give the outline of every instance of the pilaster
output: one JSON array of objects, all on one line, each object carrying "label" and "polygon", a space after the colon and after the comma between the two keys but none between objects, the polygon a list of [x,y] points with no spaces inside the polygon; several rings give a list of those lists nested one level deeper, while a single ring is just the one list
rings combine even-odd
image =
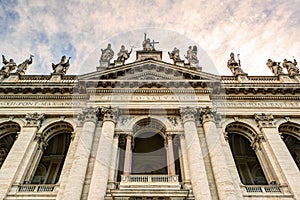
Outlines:
[{"label": "pilaster", "polygon": [[288,150],[284,142],[279,135],[277,126],[275,124],[274,118],[272,114],[255,114],[254,117],[260,130],[264,137],[266,142],[270,148],[270,156],[274,156],[275,163],[271,163],[276,167],[276,173],[279,177],[282,176],[281,180],[286,182],[281,182],[278,184],[283,184],[287,183],[291,191],[294,195],[294,199],[300,199],[300,189],[299,191],[300,176],[298,168]]},{"label": "pilaster", "polygon": [[34,154],[34,150],[37,148],[38,142],[34,140],[36,136],[36,133],[40,127],[45,116],[45,114],[31,113],[26,115],[25,120],[26,124],[21,129],[21,131],[11,149],[10,152],[2,166],[0,172],[0,199],[4,199],[9,191],[12,185],[16,182],[17,174],[21,174],[24,175],[32,159]]}]

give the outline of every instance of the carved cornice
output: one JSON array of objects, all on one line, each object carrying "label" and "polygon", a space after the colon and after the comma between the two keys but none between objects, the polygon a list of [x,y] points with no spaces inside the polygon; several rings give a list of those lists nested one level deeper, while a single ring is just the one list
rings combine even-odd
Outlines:
[{"label": "carved cornice", "polygon": [[263,114],[258,115],[260,114],[254,114],[254,117],[256,121],[258,126],[260,129],[265,128],[271,128],[275,127],[274,120],[274,118],[272,114],[267,114],[261,113]]},{"label": "carved cornice", "polygon": [[114,107],[113,108],[111,107],[103,107],[101,108],[101,112],[103,115],[103,122],[108,121],[113,121],[111,122],[116,123],[117,121],[118,116],[119,112],[118,114],[119,111],[118,108]]},{"label": "carved cornice", "polygon": [[195,122],[195,116],[197,113],[197,109],[194,107],[183,107],[185,108],[180,108],[180,112],[181,118],[184,124],[189,121],[191,121]]},{"label": "carved cornice", "polygon": [[77,117],[77,118],[81,125],[83,125],[84,122],[91,121],[95,123],[97,122],[98,118],[98,109],[91,107],[87,108],[83,108],[82,110],[82,114],[81,112]]},{"label": "carved cornice", "polygon": [[44,118],[45,118],[45,114],[44,113],[40,114],[36,113],[27,113],[25,117],[26,122],[26,126],[40,127]]}]

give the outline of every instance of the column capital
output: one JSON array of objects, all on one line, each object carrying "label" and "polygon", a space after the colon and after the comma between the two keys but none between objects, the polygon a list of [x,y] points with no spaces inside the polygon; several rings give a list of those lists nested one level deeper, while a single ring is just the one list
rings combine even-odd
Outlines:
[{"label": "column capital", "polygon": [[194,121],[195,123],[195,116],[197,113],[197,108],[193,107],[182,107],[184,108],[180,108],[181,120],[182,118],[183,123],[186,123],[188,121]]},{"label": "column capital", "polygon": [[40,150],[44,151],[48,145],[48,143],[45,139],[45,136],[41,133],[37,133],[34,140],[37,141],[38,145],[39,145],[38,148]]},{"label": "column capital", "polygon": [[118,109],[117,107],[103,107],[101,108],[101,112],[103,115],[103,121],[113,121],[111,122],[115,123],[117,122],[118,114],[119,114]]},{"label": "column capital", "polygon": [[77,117],[78,120],[81,124],[87,121],[91,121],[95,123],[97,122],[98,116],[97,118],[98,110],[97,108],[89,107],[88,108],[84,108],[82,109],[82,113],[79,113],[79,115]]},{"label": "column capital", "polygon": [[27,113],[25,117],[26,122],[26,126],[31,126],[40,128],[41,125],[43,120],[44,120],[45,116],[45,113],[40,113],[42,114],[36,113]]},{"label": "column capital", "polygon": [[205,123],[210,121],[215,122],[216,110],[207,106],[208,107],[201,108],[200,112],[201,120],[202,118],[202,123]]},{"label": "column capital", "polygon": [[271,128],[275,127],[274,120],[274,118],[272,114],[267,114],[263,113],[261,114],[254,114],[254,117],[256,121],[258,126],[260,129],[263,128]]}]

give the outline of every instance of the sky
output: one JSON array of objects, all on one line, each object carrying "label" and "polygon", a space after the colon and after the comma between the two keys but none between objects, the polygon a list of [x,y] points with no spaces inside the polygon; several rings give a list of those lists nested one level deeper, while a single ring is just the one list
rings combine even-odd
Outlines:
[{"label": "sky", "polygon": [[250,75],[273,75],[266,65],[268,58],[280,62],[285,58],[289,60],[296,59],[300,60],[300,0],[212,0],[208,1],[198,0],[105,0],[98,1],[88,0],[83,1],[75,0],[71,1],[51,0],[0,0],[0,52],[8,59],[13,58],[18,65],[28,58],[30,54],[34,55],[34,61],[25,74],[48,74],[52,72],[51,63],[58,63],[63,54],[71,58],[71,66],[67,74],[81,74],[94,71],[99,64],[99,59],[101,55],[101,49],[105,49],[110,42],[116,58],[121,45],[125,45],[127,49],[133,48],[133,52],[127,63],[135,60],[135,50],[141,50],[144,33],[152,40],[159,41],[155,48],[164,52],[164,62],[172,63],[166,53],[176,47],[180,49],[180,55],[183,60],[189,45],[194,45],[198,46],[198,57],[203,71],[221,75],[232,75],[226,64],[230,53],[240,54],[242,70]]}]

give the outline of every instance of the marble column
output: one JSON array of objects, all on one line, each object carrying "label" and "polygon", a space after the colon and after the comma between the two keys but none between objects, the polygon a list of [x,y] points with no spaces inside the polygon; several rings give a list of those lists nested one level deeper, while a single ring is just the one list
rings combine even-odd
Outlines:
[{"label": "marble column", "polygon": [[222,144],[225,144],[225,139],[222,133],[218,129],[215,122],[215,112],[211,108],[207,107],[201,109],[201,117],[204,131],[209,155],[211,160],[213,172],[216,184],[218,195],[220,199],[228,200],[241,199],[243,198],[240,188],[235,187],[233,178],[230,174],[230,170],[227,164],[226,158],[224,153]]},{"label": "marble column", "polygon": [[186,108],[181,108],[180,113],[184,128],[184,132],[186,144],[186,148],[181,151],[187,151],[190,172],[192,185],[195,199],[203,199],[210,200],[212,199],[210,191],[209,186],[207,175],[204,163],[204,160],[197,131],[195,120],[195,115],[197,112],[196,108],[184,107]]},{"label": "marble column", "polygon": [[191,181],[189,168],[188,163],[189,165],[188,161],[188,157],[186,149],[187,149],[186,146],[185,136],[184,135],[180,135],[180,151],[179,156],[181,156],[181,160],[182,162],[181,166],[183,167],[182,174],[184,183],[186,184],[190,184]]},{"label": "marble column", "polygon": [[83,125],[81,132],[77,132],[74,139],[78,141],[77,148],[75,152],[72,166],[70,170],[68,181],[65,188],[64,199],[80,200],[81,198],[83,188],[87,169],[91,152],[92,145],[94,137],[97,121],[97,110],[93,108],[83,108],[82,113],[78,117],[78,119]]},{"label": "marble column", "polygon": [[109,107],[110,108],[102,108],[103,120],[102,130],[98,146],[97,154],[90,185],[88,196],[88,200],[92,200],[96,199],[103,200],[106,193],[108,179],[109,177],[109,172],[111,161],[113,142],[114,131],[117,118],[118,112],[117,108],[113,108]]},{"label": "marble column", "polygon": [[299,170],[293,159],[284,142],[281,138],[279,134],[277,126],[275,125],[273,116],[270,113],[269,115],[261,114],[262,115],[255,114],[255,119],[260,130],[264,137],[265,142],[269,146],[270,154],[272,154],[267,156],[274,156],[276,163],[273,163],[273,165],[277,165],[280,171],[276,171],[279,177],[281,174],[286,182],[284,183],[278,183],[280,184],[284,184],[286,183],[293,194],[295,199],[300,199],[300,189],[299,191],[300,175]]},{"label": "marble column", "polygon": [[168,162],[168,175],[176,175],[175,166],[174,156],[173,143],[173,139],[172,135],[168,134],[166,138],[167,142],[167,146],[168,146],[167,150]]},{"label": "marble column", "polygon": [[[9,191],[13,183],[15,183],[17,174],[21,172],[25,174],[27,168],[30,163],[29,159],[33,157],[35,148],[32,146],[38,146],[38,142],[36,139],[36,134],[41,125],[45,115],[43,114],[34,113],[32,114],[27,114],[25,118],[26,122],[26,125],[22,127],[20,132],[10,151],[3,164],[0,171],[0,199],[4,199]],[[35,142],[35,145],[30,145]]]},{"label": "marble column", "polygon": [[132,159],[132,135],[128,134],[127,133],[126,140],[126,148],[125,152],[124,167],[124,175],[126,176],[130,175],[131,171]]}]

